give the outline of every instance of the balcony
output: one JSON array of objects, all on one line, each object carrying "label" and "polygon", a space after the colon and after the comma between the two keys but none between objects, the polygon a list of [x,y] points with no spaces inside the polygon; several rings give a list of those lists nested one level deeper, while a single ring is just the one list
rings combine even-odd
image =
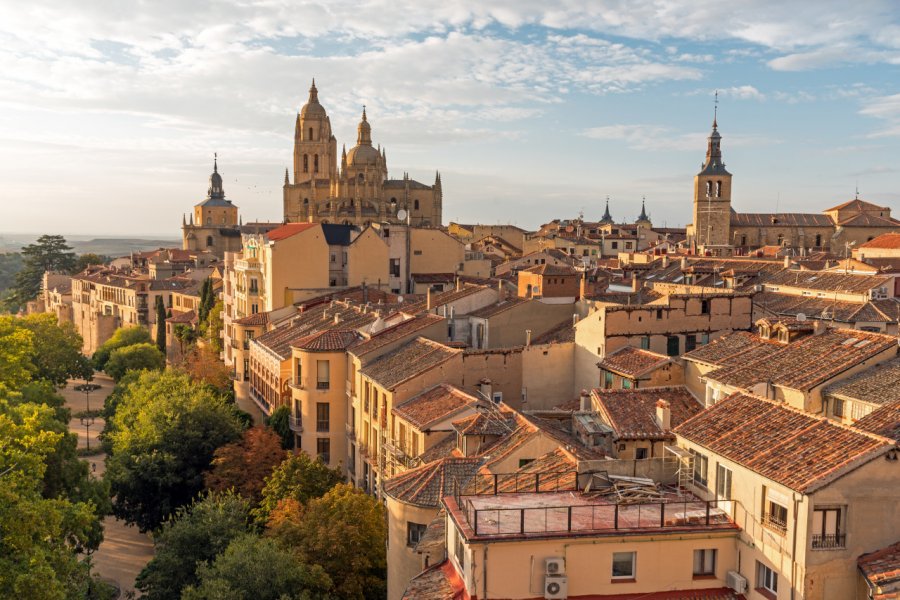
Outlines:
[{"label": "balcony", "polygon": [[386,440],[383,444],[385,451],[389,452],[392,456],[401,461],[405,461],[407,457],[406,453],[396,445]]},{"label": "balcony", "polygon": [[354,425],[349,423],[345,424],[345,428],[346,434],[348,440],[353,441],[356,439],[356,435]]},{"label": "balcony", "polygon": [[298,376],[289,378],[289,386],[294,389],[301,390],[305,389],[305,388],[302,382],[302,378]]},{"label": "balcony", "polygon": [[303,431],[302,422],[300,417],[289,416],[289,426],[292,431],[296,433],[302,433]]},{"label": "balcony", "polygon": [[779,517],[769,514],[765,514],[762,521],[765,527],[782,535],[785,535],[787,530],[787,523]]},{"label": "balcony", "polygon": [[841,533],[837,534],[812,534],[812,549],[842,549],[846,547],[846,534]]}]

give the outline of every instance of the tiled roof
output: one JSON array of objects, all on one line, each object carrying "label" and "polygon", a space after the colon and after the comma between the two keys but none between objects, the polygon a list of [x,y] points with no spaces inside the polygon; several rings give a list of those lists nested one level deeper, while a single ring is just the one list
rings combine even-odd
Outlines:
[{"label": "tiled roof", "polygon": [[[538,435],[548,436],[580,460],[595,460],[605,458],[606,454],[601,448],[585,446],[573,431],[572,415],[567,415],[563,418],[545,418],[529,414],[525,419],[538,430]],[[495,452],[491,448],[491,455]]]},{"label": "tiled roof", "polygon": [[846,400],[866,402],[870,404],[883,405],[900,400],[900,357],[898,357],[867,369],[847,379],[829,386],[824,391],[826,395]]},{"label": "tiled roof", "polygon": [[579,273],[574,268],[563,265],[555,265],[546,263],[530,267],[523,270],[525,271],[546,276],[574,276]]},{"label": "tiled roof", "polygon": [[309,229],[319,227],[319,224],[315,223],[289,223],[281,226],[268,232],[267,237],[269,241],[280,241],[286,239]]},{"label": "tiled roof", "polygon": [[855,423],[854,426],[858,429],[886,437],[894,440],[900,443],[900,400],[896,400],[876,409]]},{"label": "tiled roof", "polygon": [[277,356],[282,360],[286,360],[291,354],[291,345],[298,340],[324,330],[352,330],[364,328],[369,325],[377,319],[377,315],[373,311],[364,312],[360,307],[353,304],[341,302],[335,302],[332,304],[320,305],[291,318],[287,323],[264,333],[253,340],[252,344],[259,345]]},{"label": "tiled roof", "polygon": [[425,532],[420,538],[414,549],[418,554],[431,554],[432,557],[445,555],[446,515],[445,509],[441,508],[433,519],[427,526]]},{"label": "tiled roof", "polygon": [[849,329],[831,329],[819,335],[808,335],[788,344],[779,343],[775,345],[757,342],[758,349],[743,352],[731,363],[710,372],[706,375],[708,379],[744,389],[767,381],[774,385],[801,390],[807,390],[826,382],[837,375],[897,345],[897,337]]},{"label": "tiled roof", "polygon": [[401,600],[464,600],[468,597],[462,580],[451,563],[446,561],[430,567],[415,577],[409,582],[406,590]]},{"label": "tiled roof", "polygon": [[489,318],[526,302],[529,302],[526,299],[517,297],[508,297],[502,301],[494,303],[469,313],[469,317],[484,318]]},{"label": "tiled roof", "polygon": [[326,330],[298,339],[291,343],[291,347],[310,352],[332,352],[345,350],[363,338],[356,330],[337,329],[335,330]]},{"label": "tiled roof", "polygon": [[415,273],[410,275],[414,282],[419,283],[451,283],[455,282],[456,275],[453,273]]},{"label": "tiled roof", "polygon": [[197,315],[195,311],[191,310],[190,311],[175,313],[173,316],[166,319],[166,322],[172,323],[191,324],[197,320]]},{"label": "tiled roof", "polygon": [[416,457],[420,464],[427,464],[434,461],[450,457],[459,457],[463,455],[459,451],[456,436],[449,435],[426,450]]},{"label": "tiled roof", "polygon": [[360,373],[372,379],[386,389],[391,390],[401,383],[421,374],[446,362],[455,356],[462,354],[462,350],[451,348],[442,344],[421,337],[405,344],[393,352],[384,355],[376,359],[361,369]]},{"label": "tiled roof", "polygon": [[841,227],[881,227],[896,228],[900,226],[900,222],[892,218],[882,217],[877,215],[865,214],[859,214],[848,218],[840,222]]},{"label": "tiled roof", "polygon": [[900,233],[892,233],[894,232],[880,235],[871,240],[864,243],[859,246],[860,249],[868,248],[891,249],[900,249]]},{"label": "tiled roof", "polygon": [[430,463],[404,472],[389,479],[384,482],[384,493],[394,499],[409,505],[430,508],[440,507],[442,496],[454,493],[465,485],[477,472],[482,459],[478,457],[451,457]]},{"label": "tiled roof", "polygon": [[671,429],[676,427],[703,410],[703,407],[684,386],[615,390],[594,389],[592,393],[598,406],[598,411],[606,422],[613,428],[617,439],[675,438],[670,429],[664,431],[656,419],[658,400],[666,400],[669,404]]},{"label": "tiled roof", "polygon": [[649,351],[627,346],[606,355],[598,364],[599,368],[630,378],[638,378],[671,362],[670,357]]},{"label": "tiled roof", "polygon": [[[480,285],[465,284],[459,290],[453,289],[432,295],[431,302],[431,311],[441,306],[452,303],[490,288]],[[415,302],[410,302],[409,305],[405,306],[404,310],[414,314],[426,310],[426,300],[422,300]]]},{"label": "tiled roof", "polygon": [[444,383],[431,388],[394,407],[391,412],[396,416],[405,420],[421,430],[433,424],[446,419],[474,405],[478,401],[475,397],[452,385]]},{"label": "tiled roof", "polygon": [[888,439],[863,432],[793,408],[779,402],[742,394],[734,394],[699,413],[675,429],[677,435],[739,464],[771,480],[802,493],[808,493],[820,488],[860,465],[884,453],[894,446]]},{"label": "tiled roof", "polygon": [[814,319],[820,318],[845,323],[869,322],[874,323],[896,323],[900,317],[900,302],[894,298],[875,300],[864,302],[854,302],[803,296],[764,291],[755,295],[753,301],[755,309],[780,315],[793,315],[804,314],[807,318]]},{"label": "tiled roof", "polygon": [[518,492],[522,491],[522,484],[527,481],[526,485],[533,486],[536,478],[522,477],[514,476],[540,473],[545,476],[537,479],[538,490],[531,489],[528,491],[551,491],[571,489],[575,489],[577,474],[577,462],[574,457],[563,449],[558,448],[528,463],[509,476],[502,476],[497,478],[497,492],[502,493]]},{"label": "tiled roof", "polygon": [[888,209],[857,198],[855,198],[848,201],[828,209],[824,212],[829,212],[844,209],[853,208],[860,211],[869,210],[886,210]]},{"label": "tiled roof", "polygon": [[753,333],[742,331],[738,331],[718,338],[683,355],[682,359],[700,362],[714,366],[724,366],[741,363],[749,359],[770,355],[779,343],[773,340],[765,340]]},{"label": "tiled roof", "polygon": [[860,570],[870,585],[876,588],[872,596],[873,600],[896,600],[900,594],[900,541],[885,548],[869,553],[861,555],[858,559],[857,563]]},{"label": "tiled roof", "polygon": [[765,227],[782,226],[817,227],[833,227],[834,223],[831,218],[826,215],[811,213],[743,213],[731,212],[731,227]]},{"label": "tiled roof", "polygon": [[532,340],[532,345],[537,345],[573,342],[575,341],[575,330],[571,318],[567,318],[549,330]]},{"label": "tiled roof", "polygon": [[453,429],[458,433],[464,435],[495,435],[502,436],[514,431],[517,426],[515,415],[510,411],[498,415],[491,411],[485,411],[454,421],[452,424]]},{"label": "tiled roof", "polygon": [[779,286],[819,290],[833,293],[838,290],[844,293],[865,293],[872,289],[892,284],[892,278],[880,275],[869,275],[824,271],[785,270],[768,278],[765,282],[766,287]]},{"label": "tiled roof", "polygon": [[259,326],[268,324],[269,320],[269,312],[262,312],[260,313],[255,313],[234,321],[235,324],[246,326]]},{"label": "tiled roof", "polygon": [[381,348],[386,345],[408,337],[412,338],[418,332],[444,319],[440,316],[432,314],[423,314],[406,320],[373,334],[370,338],[354,347],[352,353],[358,357],[362,357]]}]

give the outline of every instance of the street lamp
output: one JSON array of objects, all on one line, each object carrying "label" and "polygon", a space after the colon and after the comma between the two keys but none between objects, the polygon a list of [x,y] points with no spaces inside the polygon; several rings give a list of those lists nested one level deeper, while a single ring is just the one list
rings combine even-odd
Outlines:
[{"label": "street lamp", "polygon": [[88,414],[84,416],[80,417],[81,424],[85,426],[86,432],[86,438],[87,450],[90,450],[90,442],[89,431],[90,427],[94,424],[94,417]]}]

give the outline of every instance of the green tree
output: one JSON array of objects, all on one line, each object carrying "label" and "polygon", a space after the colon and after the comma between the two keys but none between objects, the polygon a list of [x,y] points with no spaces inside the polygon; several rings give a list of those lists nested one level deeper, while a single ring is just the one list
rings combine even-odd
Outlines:
[{"label": "green tree", "polygon": [[97,349],[93,356],[94,367],[98,370],[104,370],[107,362],[112,352],[116,349],[131,345],[143,343],[153,343],[148,331],[142,327],[138,326],[132,326],[117,329],[109,339]]},{"label": "green tree", "polygon": [[221,493],[211,493],[185,507],[179,508],[154,535],[154,556],[137,577],[136,586],[147,600],[166,600],[180,597],[183,588],[199,581],[196,573],[198,565],[212,561],[227,548],[231,541],[249,531],[249,505],[245,499],[232,491]]},{"label": "green tree", "polygon": [[156,296],[156,347],[165,355],[167,350],[166,329],[166,310],[162,296]]},{"label": "green tree", "polygon": [[30,380],[34,367],[31,362],[34,351],[34,334],[30,331],[21,327],[17,318],[10,316],[0,316],[0,393],[4,390],[18,390]]},{"label": "green tree", "polygon": [[282,447],[285,449],[293,449],[294,445],[294,434],[290,427],[289,419],[291,412],[290,407],[283,405],[275,409],[266,419],[266,424],[270,427],[280,436]]},{"label": "green tree", "polygon": [[139,526],[142,531],[154,529],[179,507],[189,504],[203,488],[203,474],[209,467],[216,449],[237,439],[241,432],[241,426],[230,404],[206,388],[195,386],[187,375],[174,372],[148,372],[144,373],[126,389],[112,418],[113,427],[106,437],[113,454],[107,458],[107,475],[114,499],[113,511],[116,516]]},{"label": "green tree", "polygon": [[117,382],[130,370],[163,370],[165,366],[165,357],[154,344],[144,343],[119,348],[113,351],[105,368],[106,373]]},{"label": "green tree", "polygon": [[103,256],[93,253],[86,253],[78,256],[72,269],[72,274],[76,274],[84,271],[87,267],[95,265],[103,265],[106,261]]},{"label": "green tree", "polygon": [[243,600],[251,598],[255,600],[310,600],[329,597],[328,593],[332,586],[329,578],[320,567],[307,565],[297,561],[289,549],[283,547],[277,541],[252,534],[245,534],[232,542],[225,551],[211,564],[201,564],[198,569],[199,585],[187,587],[182,595],[182,600]]},{"label": "green tree", "polygon": [[217,354],[223,351],[223,340],[221,335],[224,327],[223,313],[224,311],[224,303],[222,299],[218,299],[209,312],[204,329],[205,331],[205,338],[210,346],[214,349]]},{"label": "green tree", "polygon": [[345,481],[340,469],[328,467],[324,462],[310,458],[308,454],[302,452],[290,456],[274,469],[267,479],[262,491],[262,499],[258,508],[253,511],[258,521],[265,524],[270,514],[282,500],[292,499],[304,505],[313,498],[320,497],[336,485]]},{"label": "green tree", "polygon": [[282,503],[272,516],[269,525],[271,535],[293,549],[301,562],[321,566],[332,580],[338,597],[346,599],[372,600],[385,598],[386,592],[386,522],[383,505],[376,499],[349,484],[339,484],[320,498],[310,500],[305,507],[290,500]]},{"label": "green tree", "polygon": [[59,324],[55,316],[49,313],[30,314],[20,319],[19,324],[33,333],[34,346],[31,359],[34,368],[33,377],[37,379],[45,379],[59,386],[65,385],[68,379],[81,376],[84,371],[84,360],[81,352],[83,341],[71,322]]},{"label": "green tree", "polygon": [[179,342],[179,345],[182,356],[185,352],[186,346],[190,346],[195,341],[197,333],[190,325],[179,323],[175,325],[173,332],[176,338]]},{"label": "green tree", "polygon": [[69,273],[75,265],[75,255],[63,236],[55,235],[43,235],[34,243],[22,248],[22,253],[24,260],[24,266],[16,275],[15,283],[12,289],[12,298],[20,307],[30,300],[34,299],[40,292],[44,272],[49,271],[64,273]]}]

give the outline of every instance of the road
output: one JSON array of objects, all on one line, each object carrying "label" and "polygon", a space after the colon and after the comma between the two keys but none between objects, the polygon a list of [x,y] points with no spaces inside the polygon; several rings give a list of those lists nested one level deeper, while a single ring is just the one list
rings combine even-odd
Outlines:
[{"label": "road", "polygon": [[[153,557],[153,546],[150,537],[139,532],[136,527],[127,525],[111,516],[104,518],[104,540],[93,556],[93,572],[99,574],[103,579],[116,581],[124,594],[129,591],[134,591],[134,580],[144,566]],[[99,446],[98,435],[104,425],[103,418],[97,418],[86,428],[82,421],[74,415],[82,411],[101,409],[105,399],[113,389],[114,384],[112,380],[103,374],[97,374],[94,383],[101,385],[100,389],[86,395],[82,392],[75,391],[73,387],[84,382],[80,380],[73,380],[60,392],[66,400],[66,406],[71,409],[73,416],[69,426],[71,431],[78,434],[78,448],[86,447],[89,441],[91,448]],[[85,458],[92,466],[94,476],[101,477],[105,469],[105,456],[103,453]]]}]

